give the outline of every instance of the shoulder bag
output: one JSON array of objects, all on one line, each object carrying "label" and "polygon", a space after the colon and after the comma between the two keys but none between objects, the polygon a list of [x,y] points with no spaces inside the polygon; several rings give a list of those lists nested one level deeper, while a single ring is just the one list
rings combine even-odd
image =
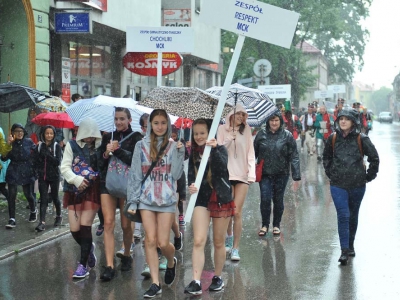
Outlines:
[{"label": "shoulder bag", "polygon": [[[135,222],[142,223],[142,219],[141,216],[140,211],[141,210],[137,209],[135,215],[128,213],[128,211],[130,204],[128,203],[126,198],[124,209],[124,214],[127,218],[133,222]],[[157,160],[153,161],[148,170],[145,176],[142,180],[141,182],[141,186],[142,186],[159,160],[158,158]],[[164,150],[165,150],[169,143],[167,143],[164,147],[160,148],[157,157],[161,157],[160,156]]]}]

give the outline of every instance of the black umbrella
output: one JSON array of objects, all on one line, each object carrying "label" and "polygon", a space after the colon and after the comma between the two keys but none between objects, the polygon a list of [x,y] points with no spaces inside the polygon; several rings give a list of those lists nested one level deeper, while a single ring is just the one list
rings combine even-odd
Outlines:
[{"label": "black umbrella", "polygon": [[46,95],[42,92],[27,86],[11,82],[0,84],[0,112],[7,113],[35,106],[39,102],[46,99],[46,97],[51,97]]}]

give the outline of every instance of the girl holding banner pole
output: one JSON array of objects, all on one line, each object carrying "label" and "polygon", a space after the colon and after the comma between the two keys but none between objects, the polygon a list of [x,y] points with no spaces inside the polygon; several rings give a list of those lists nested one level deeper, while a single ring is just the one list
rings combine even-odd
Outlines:
[{"label": "girl holding banner pole", "polygon": [[[204,119],[197,119],[193,124],[192,149],[189,160],[188,176],[189,190],[191,194],[199,193],[196,202],[193,215],[193,229],[194,243],[192,254],[193,279],[185,289],[185,293],[196,295],[200,295],[202,291],[200,280],[204,265],[205,259],[204,250],[207,239],[210,221],[212,217],[215,271],[209,291],[219,291],[224,287],[224,283],[221,277],[222,270],[226,259],[225,242],[225,237],[229,222],[234,213],[234,209],[235,205],[232,198],[232,188],[229,182],[229,174],[227,166],[228,162],[228,154],[226,148],[217,144],[217,140],[213,138],[208,140],[208,136],[211,125]],[[194,184],[202,157],[204,149],[206,145],[212,147],[209,160],[201,183],[199,189]]]}]

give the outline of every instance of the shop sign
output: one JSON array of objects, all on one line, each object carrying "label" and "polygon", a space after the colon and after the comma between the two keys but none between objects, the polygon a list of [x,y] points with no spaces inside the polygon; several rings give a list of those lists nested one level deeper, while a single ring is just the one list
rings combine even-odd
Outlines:
[{"label": "shop sign", "polygon": [[166,9],[168,10],[164,10],[163,17],[163,26],[176,27],[190,27],[191,25],[191,10],[189,9]]},{"label": "shop sign", "polygon": [[70,103],[70,99],[71,95],[70,90],[70,82],[71,84],[70,75],[70,69],[71,67],[70,62],[70,58],[64,57],[62,57],[62,98],[65,102]]},{"label": "shop sign", "polygon": [[[147,76],[157,76],[157,61],[158,55],[157,53],[143,52],[128,52],[123,58],[123,66],[133,73],[140,75]],[[182,64],[183,59],[179,53],[173,52],[164,52],[162,55],[162,75],[167,75],[174,72],[179,69]]]},{"label": "shop sign", "polygon": [[55,13],[55,33],[90,33],[90,17],[89,13],[74,13],[71,12],[67,13]]}]

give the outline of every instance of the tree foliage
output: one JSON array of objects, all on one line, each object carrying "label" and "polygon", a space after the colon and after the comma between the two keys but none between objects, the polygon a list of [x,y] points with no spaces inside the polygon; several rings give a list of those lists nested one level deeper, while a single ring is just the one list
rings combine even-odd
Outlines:
[{"label": "tree foliage", "polygon": [[[372,0],[349,0],[345,1],[335,0],[262,0],[260,1],[286,9],[298,12],[300,17],[290,50],[248,38],[246,38],[234,76],[234,82],[239,79],[253,76],[253,65],[250,58],[258,59],[267,58],[271,63],[273,68],[270,78],[270,84],[281,84],[290,83],[292,87],[292,100],[296,106],[309,87],[314,86],[316,78],[311,73],[315,66],[306,66],[307,58],[296,46],[306,41],[309,42],[322,51],[328,62],[329,77],[332,82],[350,82],[357,68],[361,69],[363,65],[363,56],[366,42],[369,35],[368,31],[361,26],[360,21],[368,16],[368,10]],[[235,34],[222,30],[221,46],[234,48],[237,38]],[[223,54],[224,62],[224,74],[226,74],[231,58],[231,54]]]},{"label": "tree foliage", "polygon": [[371,109],[377,114],[379,114],[379,112],[386,111],[390,111],[389,99],[392,92],[392,90],[386,87],[382,87],[378,90],[373,92],[371,96],[370,101]]}]

